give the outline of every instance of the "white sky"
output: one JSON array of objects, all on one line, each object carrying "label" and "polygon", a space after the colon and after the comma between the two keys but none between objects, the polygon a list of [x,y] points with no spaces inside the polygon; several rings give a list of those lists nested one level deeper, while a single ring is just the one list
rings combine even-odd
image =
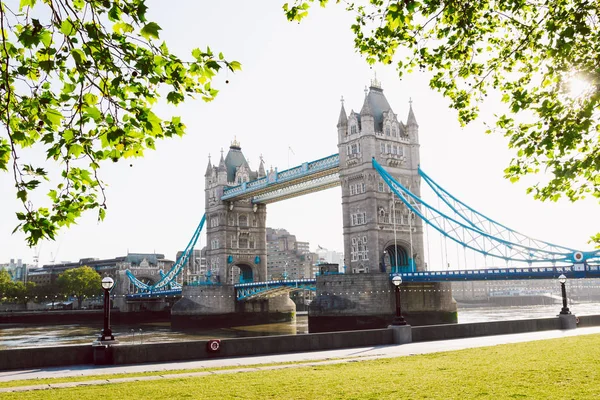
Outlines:
[{"label": "white sky", "polygon": [[[586,240],[600,229],[599,204],[591,199],[581,202],[540,203],[525,194],[526,182],[511,184],[502,177],[511,157],[503,137],[484,134],[483,119],[462,130],[446,100],[428,88],[426,76],[420,72],[399,81],[393,67],[376,66],[371,69],[353,49],[353,37],[349,28],[352,18],[341,6],[315,7],[307,20],[300,24],[287,22],[281,10],[282,2],[214,1],[186,1],[170,2],[150,0],[150,19],[162,26],[161,36],[175,53],[185,57],[194,48],[208,45],[216,52],[222,51],[228,59],[241,61],[243,72],[218,75],[213,85],[222,90],[214,102],[190,101],[175,109],[159,106],[158,113],[181,115],[188,128],[187,136],[159,143],[157,151],[148,153],[144,159],[107,164],[102,169],[102,177],[108,184],[108,212],[104,223],[97,223],[95,213],[88,213],[76,226],[63,230],[55,242],[44,242],[38,249],[42,263],[50,261],[74,261],[86,257],[110,258],[132,252],[159,252],[172,259],[187,243],[204,212],[204,176],[209,152],[216,163],[222,147],[226,152],[235,135],[252,168],[257,169],[259,156],[263,155],[267,165],[282,169],[337,153],[337,122],[342,94],[348,111],[361,109],[365,88],[375,72],[394,111],[405,121],[410,97],[420,126],[421,166],[428,174],[457,197],[490,217],[532,237],[584,250],[592,248]],[[287,229],[302,241],[339,251],[343,248],[340,188],[268,205],[268,226]],[[21,233],[11,233],[17,223],[14,213],[20,207],[14,196],[12,174],[0,173],[0,263],[16,257],[31,263],[35,251],[27,247]],[[492,102],[486,115],[488,120],[498,106]],[[200,247],[206,242],[203,234]]]}]

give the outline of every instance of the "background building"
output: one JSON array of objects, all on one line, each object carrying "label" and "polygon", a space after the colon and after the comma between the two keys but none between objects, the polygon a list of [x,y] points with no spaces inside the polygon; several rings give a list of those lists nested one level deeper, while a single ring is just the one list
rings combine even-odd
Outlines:
[{"label": "background building", "polygon": [[317,263],[339,264],[339,272],[344,272],[344,258],[342,252],[335,251],[331,251],[318,245],[315,251],[317,257]]},{"label": "background building", "polygon": [[27,264],[24,264],[21,259],[17,259],[15,263],[15,259],[10,259],[9,263],[0,264],[0,270],[4,269],[8,272],[14,282],[19,281],[25,282],[27,278]]},{"label": "background building", "polygon": [[[140,275],[139,279],[146,282],[157,282],[160,278],[159,270],[167,271],[173,266],[174,262],[166,259],[163,254],[149,253],[129,253],[125,256],[122,256],[110,259],[86,258],[82,258],[77,262],[67,262],[45,265],[40,268],[30,269],[27,274],[27,280],[33,282],[37,285],[46,285],[54,283],[60,274],[67,270],[84,266],[89,266],[96,270],[102,276],[109,276],[118,281],[119,272],[129,269],[135,276]],[[151,271],[155,273],[148,274],[147,271]],[[133,291],[132,287],[129,291]]]},{"label": "background building", "polygon": [[279,229],[267,228],[267,275],[269,280],[288,279],[301,279],[315,277],[313,267],[317,260],[317,255],[310,252],[309,243],[297,241],[295,235],[290,234],[286,229]]}]

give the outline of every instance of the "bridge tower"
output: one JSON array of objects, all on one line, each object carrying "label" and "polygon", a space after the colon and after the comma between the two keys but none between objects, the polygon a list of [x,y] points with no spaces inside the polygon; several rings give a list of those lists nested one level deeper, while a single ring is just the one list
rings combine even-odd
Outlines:
[{"label": "bridge tower", "polygon": [[[347,115],[343,103],[338,120],[339,173],[342,195],[345,275],[325,275],[317,277],[315,299],[310,305],[308,319],[310,332],[384,328],[392,321],[395,310],[394,290],[388,273],[419,271],[425,270],[422,220],[416,218],[391,191],[371,164],[373,158],[395,178],[414,193],[420,196],[419,157],[419,128],[411,103],[406,122],[400,120],[389,104],[378,81],[373,79],[369,88],[365,88],[365,97],[360,113],[352,111]],[[407,283],[402,285],[403,315],[410,325],[453,323],[457,321],[456,307],[449,283]]]},{"label": "bridge tower", "polygon": [[380,83],[375,79],[365,91],[365,98],[359,114],[352,110],[347,116],[343,102],[338,121],[338,146],[340,158],[340,176],[342,191],[343,226],[345,265],[348,273],[406,272],[424,269],[423,230],[422,224],[386,185],[372,165],[373,157],[400,182],[416,194],[420,196],[419,157],[419,128],[411,103],[406,123],[400,120],[387,101]]},{"label": "bridge tower", "polygon": [[[236,186],[266,176],[262,159],[257,171],[251,170],[242,152],[239,142],[234,139],[225,158],[222,150],[219,165],[212,165],[210,158],[205,175],[205,193],[207,237],[207,249],[206,256],[207,270],[211,272],[209,279],[216,283],[231,284],[262,281],[267,279],[266,258],[267,254],[266,243],[266,204],[252,204],[250,199],[235,201],[222,201],[223,189],[229,186]],[[234,267],[239,267],[239,274],[235,273]]]}]

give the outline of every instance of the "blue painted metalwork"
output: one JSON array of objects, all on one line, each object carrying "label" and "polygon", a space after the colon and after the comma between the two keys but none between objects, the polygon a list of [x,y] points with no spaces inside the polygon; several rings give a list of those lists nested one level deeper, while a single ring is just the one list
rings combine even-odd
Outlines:
[{"label": "blue painted metalwork", "polygon": [[[464,223],[429,205],[398,182],[373,158],[372,163],[374,167],[389,187],[408,208],[440,233],[465,247],[485,255],[513,261],[532,263],[546,262],[572,264],[580,261],[574,256],[579,252],[575,252],[571,249],[562,250],[557,248],[536,247],[536,242],[526,245],[497,237],[476,227],[471,223]],[[584,254],[600,256],[599,252],[580,252]],[[426,213],[430,213],[432,217],[427,217]]]},{"label": "blue painted metalwork", "polygon": [[[489,234],[503,239],[509,242],[513,242],[550,251],[565,253],[565,252],[575,254],[577,250],[563,246],[554,244],[537,239],[532,238],[513,230],[475,210],[458,199],[443,188],[430,177],[419,167],[418,173],[439,198],[441,198],[451,212],[475,228]],[[587,252],[582,252],[583,257],[580,261],[584,261],[597,256],[597,251],[589,251]]]},{"label": "blue painted metalwork", "polygon": [[222,284],[219,282],[213,282],[208,279],[204,281],[193,281],[187,282],[186,281],[185,286],[219,286]]},{"label": "blue painted metalwork", "polygon": [[[399,273],[390,274],[390,280],[397,275],[402,276],[403,282],[455,282],[493,280],[497,281],[508,280],[555,279],[563,273],[568,279],[600,278],[600,265],[588,265],[583,263],[569,266],[556,267],[544,266],[521,268],[496,268],[461,270],[431,271]],[[237,300],[241,301],[261,297],[268,297],[287,292],[298,290],[316,290],[316,279],[300,279],[298,280],[283,280],[263,282],[242,283],[234,285]],[[181,296],[181,289],[175,289],[127,295],[127,299],[131,300]],[[206,284],[202,282],[190,282],[185,285],[196,286]]]},{"label": "blue painted metalwork", "polygon": [[181,288],[177,289],[165,290],[154,292],[143,292],[132,294],[125,295],[127,300],[137,300],[152,299],[168,297],[180,297],[182,292]]},{"label": "blue painted metalwork", "polygon": [[[171,281],[169,284],[169,288],[172,289],[181,289],[182,287],[182,285],[174,281]],[[159,270],[159,275],[160,273],[161,278],[165,276],[166,274],[161,270]]]},{"label": "blue painted metalwork", "polygon": [[165,274],[161,278],[156,284],[152,285],[145,284],[144,282],[140,281],[129,270],[125,271],[127,276],[135,287],[144,292],[152,292],[160,290],[166,290],[167,286],[169,286],[181,272],[186,264],[193,249],[200,235],[206,220],[206,213],[202,218],[200,222],[188,244],[180,256],[170,270]]},{"label": "blue painted metalwork", "polygon": [[457,281],[501,280],[517,280],[540,279],[557,279],[562,273],[568,278],[596,278],[600,277],[600,266],[592,265],[577,264],[572,266],[554,267],[547,266],[543,267],[511,268],[490,268],[484,269],[462,270],[432,271],[394,274],[390,274],[390,279],[396,275],[402,276],[403,282],[434,282]]},{"label": "blue painted metalwork", "polygon": [[[236,186],[225,188],[221,200],[230,200],[259,196],[253,201],[256,203],[262,203],[272,199],[264,197],[258,195],[264,195],[273,189],[274,190],[278,187],[288,191],[300,182],[315,179],[319,176],[322,180],[326,175],[331,176],[338,173],[339,165],[339,154],[335,154],[330,156],[306,163],[280,172],[276,169],[265,177],[260,178],[254,181],[246,182]],[[313,189],[324,186],[329,186],[333,183],[326,180],[315,185],[298,188],[302,190]],[[334,183],[339,184],[339,178]]]},{"label": "blue painted metalwork", "polygon": [[257,297],[267,297],[284,292],[289,292],[297,290],[316,290],[316,279],[299,279],[297,280],[283,280],[263,282],[244,283],[235,285],[236,295],[236,300],[245,300]]}]

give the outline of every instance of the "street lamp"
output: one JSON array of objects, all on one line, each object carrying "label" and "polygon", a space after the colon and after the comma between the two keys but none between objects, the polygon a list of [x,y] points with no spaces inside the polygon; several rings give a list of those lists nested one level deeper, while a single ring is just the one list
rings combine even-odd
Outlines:
[{"label": "street lamp", "polygon": [[395,326],[408,325],[402,316],[401,305],[400,290],[400,286],[402,282],[402,276],[397,275],[392,278],[392,283],[394,284],[395,288],[396,315],[391,325]]},{"label": "street lamp", "polygon": [[566,276],[562,273],[558,278],[559,281],[561,285],[561,289],[563,306],[560,312],[560,314],[565,315],[567,315],[572,314],[571,313],[567,305],[567,298],[565,284],[567,280]]},{"label": "street lamp", "polygon": [[114,280],[109,277],[104,277],[101,282],[102,288],[104,291],[104,327],[102,331],[99,339],[101,342],[106,341],[115,341],[114,337],[110,328],[110,298],[109,291],[113,288],[114,284]]}]

